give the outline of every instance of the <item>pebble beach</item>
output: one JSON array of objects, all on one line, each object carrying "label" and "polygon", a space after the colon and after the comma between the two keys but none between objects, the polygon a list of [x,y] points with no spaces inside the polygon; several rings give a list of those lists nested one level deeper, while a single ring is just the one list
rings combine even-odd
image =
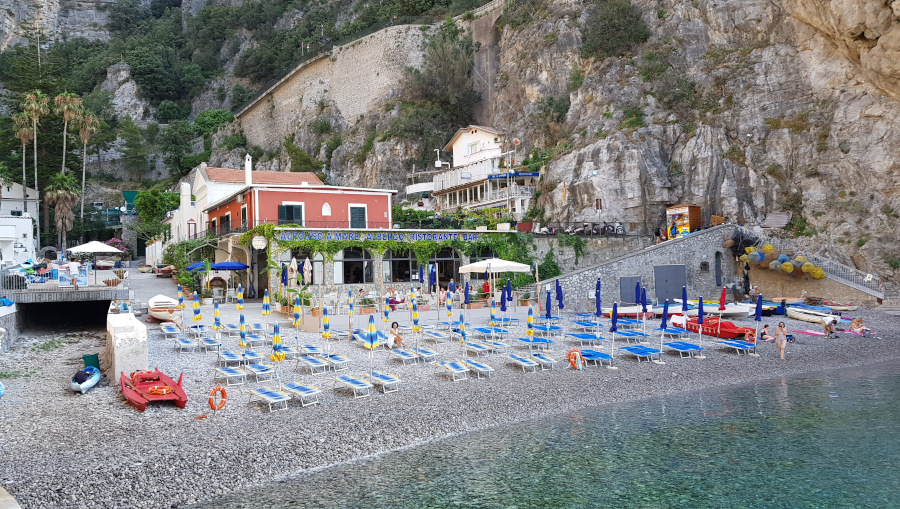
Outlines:
[{"label": "pebble beach", "polygon": [[[760,344],[756,358],[716,347],[712,338],[705,337],[706,359],[679,358],[677,354],[663,354],[664,365],[642,362],[623,352],[616,352],[615,370],[592,366],[575,372],[565,360],[566,352],[579,344],[564,339],[554,344],[550,354],[559,361],[553,369],[527,373],[498,352],[479,358],[497,370],[493,377],[452,382],[444,369],[429,363],[403,364],[382,347],[371,354],[356,341],[325,341],[318,334],[296,332],[283,317],[278,319],[285,345],[313,344],[351,358],[348,374],[360,376],[371,367],[401,377],[400,391],[358,399],[333,381],[334,372],[310,374],[304,366],[289,359],[277,364],[284,382],[298,382],[321,388],[320,404],[302,408],[292,401],[286,410],[269,413],[263,405],[248,403],[249,389],[279,384],[273,380],[228,387],[228,404],[214,416],[207,404],[217,358],[215,351],[178,353],[156,324],[148,324],[150,362],[175,379],[184,372],[184,387],[190,399],[185,410],[166,404],[151,404],[143,414],[126,403],[116,381],[103,377],[99,385],[83,395],[69,391],[70,377],[83,366],[82,354],[103,351],[106,332],[98,330],[26,332],[0,360],[6,393],[0,400],[0,484],[25,508],[68,507],[186,507],[197,503],[212,508],[216,498],[283,479],[292,475],[498,425],[595,406],[726,385],[738,385],[810,372],[872,364],[900,358],[898,318],[875,309],[859,309],[844,316],[861,316],[875,332],[867,336],[839,333],[835,339],[796,334],[796,341],[788,344],[786,360],[780,360],[774,344]],[[439,362],[465,358],[459,342],[434,343],[419,337],[418,344],[436,351]],[[783,320],[791,330],[821,330],[821,326],[774,316],[762,320],[772,326]],[[511,328],[512,338],[524,336],[526,309],[519,307],[510,315],[522,320]],[[248,322],[262,322],[260,302],[249,302],[243,309]],[[478,327],[488,322],[488,309],[465,311],[467,320]],[[447,318],[445,310],[421,312],[423,325]],[[222,303],[223,322],[238,323],[235,305]],[[347,314],[330,317],[333,329],[347,329]],[[391,314],[391,319],[409,325],[409,312],[401,310]],[[222,339],[223,348],[238,351],[237,339]],[[528,350],[510,339],[510,350],[527,356]],[[364,327],[368,316],[353,315],[353,326]],[[212,324],[212,307],[203,307],[204,324]],[[739,325],[756,327],[752,317],[734,321]],[[659,348],[658,337],[646,345]],[[411,347],[416,336],[406,335]],[[268,355],[271,347],[256,349]],[[646,328],[659,327],[655,319]],[[174,296],[170,280],[167,294]]]}]

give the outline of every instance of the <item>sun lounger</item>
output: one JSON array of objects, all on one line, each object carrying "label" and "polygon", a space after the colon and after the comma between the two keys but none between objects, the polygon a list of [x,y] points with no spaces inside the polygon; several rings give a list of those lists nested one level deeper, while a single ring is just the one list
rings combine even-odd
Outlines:
[{"label": "sun lounger", "polygon": [[655,330],[659,332],[662,336],[675,337],[680,337],[688,334],[690,332],[685,329],[677,327],[667,327],[665,328],[656,328]]},{"label": "sun lounger", "polygon": [[257,362],[262,360],[265,358],[262,354],[252,350],[246,350],[241,354],[245,363],[249,364]]},{"label": "sun lounger", "polygon": [[398,391],[401,379],[394,375],[384,373],[377,371],[373,371],[367,375],[375,385],[381,386],[382,392],[385,394]]},{"label": "sun lounger", "polygon": [[238,325],[232,324],[224,324],[224,330],[227,335],[232,338],[237,338],[240,334],[240,330]]},{"label": "sun lounger", "polygon": [[339,329],[334,329],[329,331],[332,333],[332,337],[334,337],[338,339],[343,338],[349,338],[350,336],[350,331]]},{"label": "sun lounger", "polygon": [[321,370],[321,372],[324,372],[328,366],[327,362],[319,358],[307,355],[301,355],[296,358],[298,364],[302,364],[306,366],[309,370],[311,375],[317,371],[317,370]]},{"label": "sun lounger", "polygon": [[540,332],[543,335],[551,337],[557,333],[561,333],[563,329],[559,326],[555,325],[541,324],[543,325],[536,325],[533,327],[536,332]]},{"label": "sun lounger", "polygon": [[405,349],[398,348],[396,349],[390,350],[391,355],[401,360],[404,364],[410,361],[415,362],[419,359],[418,355],[412,352]]},{"label": "sun lounger", "polygon": [[339,371],[344,370],[349,368],[350,359],[340,354],[331,353],[329,354],[323,354],[321,357],[330,364],[334,371]]},{"label": "sun lounger", "polygon": [[300,352],[296,349],[292,347],[281,346],[277,351],[284,353],[286,359],[292,359],[296,357]]},{"label": "sun lounger", "polygon": [[165,339],[174,339],[178,337],[181,333],[180,329],[172,323],[163,323],[160,327],[164,335]]},{"label": "sun lounger", "polygon": [[247,334],[246,339],[247,343],[252,347],[257,346],[265,346],[268,341],[267,338],[259,334],[251,333],[252,334]]},{"label": "sun lounger", "polygon": [[532,358],[536,361],[541,365],[542,370],[547,370],[552,369],[553,365],[557,362],[556,360],[543,353],[532,353]]},{"label": "sun lounger", "polygon": [[734,349],[738,355],[745,353],[755,353],[756,345],[752,343],[746,341],[736,340],[726,340],[722,341],[718,341],[715,343],[725,345],[726,347]]},{"label": "sun lounger", "polygon": [[490,339],[483,339],[478,342],[491,350],[497,352],[501,352],[506,350],[510,347],[507,343],[489,340]]},{"label": "sun lounger", "polygon": [[439,321],[434,324],[434,325],[436,329],[450,329],[451,327],[451,322],[447,321]]},{"label": "sun lounger", "polygon": [[221,349],[218,353],[218,362],[226,367],[230,363],[235,363],[239,365],[243,362],[243,357],[239,354],[232,351],[221,351]]},{"label": "sun lounger", "polygon": [[198,346],[197,342],[183,337],[177,337],[174,342],[175,349],[179,351],[179,353],[196,349]]},{"label": "sun lounger", "polygon": [[278,375],[276,370],[274,366],[265,364],[258,364],[254,363],[246,366],[247,370],[254,375],[256,383],[260,381],[260,377],[265,377],[265,379],[269,379],[276,378],[277,380]]},{"label": "sun lounger", "polygon": [[446,362],[440,362],[437,364],[445,369],[451,373],[451,378],[453,382],[461,380],[465,380],[467,374],[470,370],[463,363],[459,361],[448,361]]},{"label": "sun lounger", "polygon": [[602,336],[588,333],[570,333],[565,336],[573,337],[579,341],[580,345],[584,346],[585,344],[592,345],[601,341],[604,339]]},{"label": "sun lounger", "polygon": [[321,348],[311,344],[305,344],[300,346],[301,352],[306,355],[317,355],[323,353]]},{"label": "sun lounger", "polygon": [[533,337],[535,338],[521,337],[516,339],[522,343],[529,345],[528,346],[530,351],[536,348],[539,349],[549,349],[550,344],[554,343],[552,339]]},{"label": "sun lounger", "polygon": [[342,384],[346,387],[352,389],[354,398],[361,398],[370,396],[373,385],[367,381],[348,375],[343,375],[334,378],[335,382]]},{"label": "sun lounger", "polygon": [[445,333],[434,331],[422,331],[423,335],[427,338],[430,339],[436,343],[439,343],[450,339],[449,335]]},{"label": "sun lounger", "polygon": [[192,335],[197,336],[204,335],[202,334],[207,334],[208,331],[206,326],[204,325],[194,325],[189,327],[189,331]]},{"label": "sun lounger", "polygon": [[[250,394],[249,403],[253,402],[254,397],[258,398],[259,402],[267,404],[270,412],[276,409],[287,409],[287,402],[292,398],[284,392],[267,387],[263,387],[256,389],[251,389]],[[276,408],[272,407],[276,404]]]},{"label": "sun lounger", "polygon": [[529,359],[515,354],[510,354],[506,356],[511,360],[518,364],[523,370],[523,372],[527,371],[527,368],[531,368],[532,370],[536,371],[540,364],[534,360]]},{"label": "sun lounger", "polygon": [[693,357],[695,352],[699,352],[703,350],[703,348],[697,345],[690,343],[677,341],[673,342],[664,343],[664,347],[665,346],[674,350],[678,352],[681,357]]},{"label": "sun lounger", "polygon": [[214,376],[213,383],[223,378],[228,386],[235,385],[242,385],[246,380],[246,372],[240,369],[228,366],[218,367],[214,369]]},{"label": "sun lounger", "polygon": [[478,355],[485,354],[490,352],[490,348],[480,343],[472,341],[465,342],[465,348],[466,352],[470,352]]},{"label": "sun lounger", "polygon": [[632,328],[643,324],[642,320],[627,318],[618,318],[617,323],[618,325]]},{"label": "sun lounger", "polygon": [[317,404],[319,403],[318,395],[322,392],[318,387],[304,385],[294,382],[286,384],[281,385],[283,391],[291,395],[295,399],[299,401],[302,407]]},{"label": "sun lounger", "polygon": [[596,365],[602,365],[604,361],[608,361],[611,366],[613,357],[609,354],[604,353],[589,349],[585,349],[581,351],[582,358],[587,362],[592,362]]},{"label": "sun lounger", "polygon": [[465,360],[464,363],[470,370],[476,374],[476,378],[480,378],[483,374],[486,378],[490,378],[495,372],[494,368],[484,363],[473,360]]},{"label": "sun lounger", "polygon": [[572,322],[572,323],[580,328],[584,331],[588,332],[591,331],[595,331],[600,328],[605,326],[601,322],[580,320]]},{"label": "sun lounger", "polygon": [[251,323],[249,326],[250,331],[256,334],[265,335],[268,333],[267,329],[264,324],[260,323]]},{"label": "sun lounger", "polygon": [[424,360],[422,361],[428,362],[432,360],[437,357],[437,352],[423,348],[419,347],[415,347],[410,350]]},{"label": "sun lounger", "polygon": [[658,357],[661,351],[657,349],[639,345],[635,345],[629,346],[620,347],[619,349],[630,353],[636,356],[639,363],[643,360],[651,361],[654,355]]},{"label": "sun lounger", "polygon": [[495,323],[502,323],[500,324],[507,323],[515,323],[521,321],[517,318],[505,317],[502,317],[495,319]]},{"label": "sun lounger", "polygon": [[619,330],[614,333],[618,337],[623,338],[627,341],[641,342],[651,337],[651,336],[645,333],[639,331],[631,330]]},{"label": "sun lounger", "polygon": [[511,333],[509,330],[497,327],[477,327],[472,330],[482,336],[492,336],[502,337],[507,336]]},{"label": "sun lounger", "polygon": [[221,343],[211,338],[207,337],[203,337],[199,339],[199,345],[204,351],[208,351],[211,349],[215,349],[217,352],[221,346]]}]

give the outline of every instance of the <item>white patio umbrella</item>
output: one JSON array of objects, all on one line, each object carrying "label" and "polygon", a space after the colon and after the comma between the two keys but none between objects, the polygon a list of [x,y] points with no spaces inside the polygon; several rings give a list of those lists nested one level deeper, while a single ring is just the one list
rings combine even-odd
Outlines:
[{"label": "white patio umbrella", "polygon": [[530,265],[495,258],[480,261],[462,266],[458,269],[460,273],[484,273],[486,270],[492,273],[515,272],[531,272]]},{"label": "white patio umbrella", "polygon": [[[123,254],[123,251],[111,246],[98,241],[93,241],[67,249],[68,252],[75,253],[97,254],[102,253],[112,254],[116,253]],[[96,285],[96,269],[94,272],[94,282]]]}]

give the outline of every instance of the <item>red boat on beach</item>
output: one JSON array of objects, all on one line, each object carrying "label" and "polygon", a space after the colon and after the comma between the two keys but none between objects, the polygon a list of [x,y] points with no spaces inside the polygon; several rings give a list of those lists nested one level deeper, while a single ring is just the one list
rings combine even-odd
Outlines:
[{"label": "red boat on beach", "polygon": [[121,371],[120,388],[127,401],[140,411],[144,411],[149,402],[164,401],[174,401],[178,408],[185,408],[188,398],[182,387],[183,372],[177,383],[156,368],[152,371],[140,371],[134,372],[127,376]]},{"label": "red boat on beach", "polygon": [[[740,327],[729,321],[722,321],[717,317],[706,317],[704,320],[702,334],[727,339],[749,339],[755,337],[755,329],[748,327]],[[691,332],[699,333],[700,327],[697,321],[697,317],[689,317],[684,328]]]}]

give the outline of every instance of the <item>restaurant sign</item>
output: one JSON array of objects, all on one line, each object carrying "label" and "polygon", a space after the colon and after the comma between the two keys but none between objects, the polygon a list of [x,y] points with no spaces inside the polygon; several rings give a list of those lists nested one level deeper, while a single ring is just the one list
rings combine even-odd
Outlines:
[{"label": "restaurant sign", "polygon": [[386,241],[409,242],[425,241],[436,242],[456,241],[475,242],[481,241],[481,236],[477,233],[409,232],[397,232],[393,231],[379,232],[335,231],[282,231],[277,234],[278,241],[304,241],[308,240],[325,241]]}]

